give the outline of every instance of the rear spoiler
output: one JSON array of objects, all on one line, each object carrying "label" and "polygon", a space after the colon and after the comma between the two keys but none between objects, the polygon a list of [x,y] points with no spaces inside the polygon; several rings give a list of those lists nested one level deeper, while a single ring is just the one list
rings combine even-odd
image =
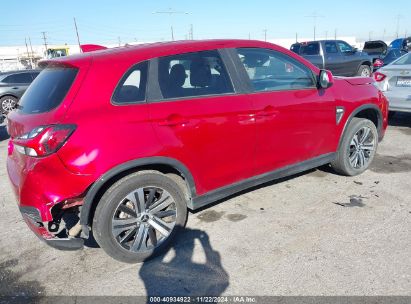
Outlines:
[{"label": "rear spoiler", "polygon": [[103,50],[107,49],[107,47],[99,45],[93,44],[82,44],[84,45],[80,45],[81,50],[83,53],[95,51],[99,50]]}]

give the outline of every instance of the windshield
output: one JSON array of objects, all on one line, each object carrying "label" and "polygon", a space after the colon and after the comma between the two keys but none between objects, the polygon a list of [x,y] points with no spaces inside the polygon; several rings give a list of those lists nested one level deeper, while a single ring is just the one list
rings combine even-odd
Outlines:
[{"label": "windshield", "polygon": [[397,60],[392,63],[394,65],[411,65],[411,53],[409,53],[401,57]]},{"label": "windshield", "polygon": [[20,100],[19,111],[28,114],[32,114],[48,112],[58,106],[63,100],[71,86],[74,80],[78,70],[74,68],[47,68],[40,73],[29,87]]}]

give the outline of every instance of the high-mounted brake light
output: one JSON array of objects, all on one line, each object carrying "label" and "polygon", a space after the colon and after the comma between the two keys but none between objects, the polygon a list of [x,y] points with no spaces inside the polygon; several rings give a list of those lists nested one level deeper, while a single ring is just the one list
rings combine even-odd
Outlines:
[{"label": "high-mounted brake light", "polygon": [[376,59],[373,64],[373,67],[378,68],[382,67],[384,64],[383,60],[379,59]]},{"label": "high-mounted brake light", "polygon": [[373,75],[374,78],[376,82],[380,82],[384,80],[386,77],[386,75],[382,73],[378,72],[375,72]]},{"label": "high-mounted brake light", "polygon": [[30,156],[37,157],[41,157],[49,155],[58,151],[65,143],[74,131],[76,127],[75,125],[54,125],[50,126],[44,126],[38,127],[27,133],[13,140],[14,149],[20,153]]}]

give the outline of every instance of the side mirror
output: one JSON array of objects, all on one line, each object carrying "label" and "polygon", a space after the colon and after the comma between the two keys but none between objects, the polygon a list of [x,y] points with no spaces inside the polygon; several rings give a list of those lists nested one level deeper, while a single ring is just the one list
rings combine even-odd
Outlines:
[{"label": "side mirror", "polygon": [[326,89],[332,86],[333,84],[333,76],[331,72],[327,70],[321,70],[319,75],[318,82],[318,86],[321,88]]}]

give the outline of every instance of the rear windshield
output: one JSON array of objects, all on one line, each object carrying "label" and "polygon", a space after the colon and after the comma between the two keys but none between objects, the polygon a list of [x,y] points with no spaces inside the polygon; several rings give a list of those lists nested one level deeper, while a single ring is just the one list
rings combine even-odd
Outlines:
[{"label": "rear windshield", "polygon": [[318,55],[319,53],[319,43],[317,42],[312,42],[314,43],[310,43],[302,44],[300,48],[300,55]]},{"label": "rear windshield", "polygon": [[63,100],[71,86],[79,69],[71,68],[46,68],[39,74],[29,87],[22,97],[19,104],[19,111],[28,114],[32,114],[48,112],[58,106]]}]

